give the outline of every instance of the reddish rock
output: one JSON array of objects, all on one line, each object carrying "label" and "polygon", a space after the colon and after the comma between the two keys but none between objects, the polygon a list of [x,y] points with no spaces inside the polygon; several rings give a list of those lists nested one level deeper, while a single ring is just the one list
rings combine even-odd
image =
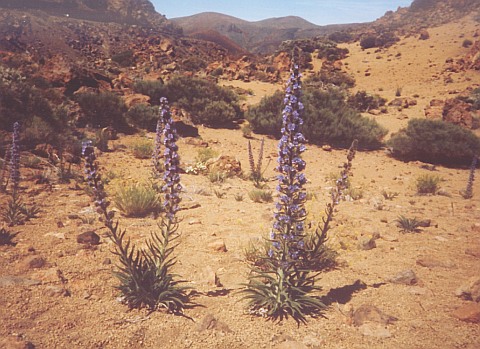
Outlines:
[{"label": "reddish rock", "polygon": [[221,172],[225,173],[229,177],[240,175],[242,173],[241,164],[238,160],[233,157],[227,155],[223,155],[215,159],[211,159],[206,162],[206,166],[210,172]]},{"label": "reddish rock", "polygon": [[472,128],[473,122],[473,117],[471,112],[471,108],[470,104],[458,99],[448,99],[445,101],[445,105],[443,109],[443,120],[454,124],[469,128]]},{"label": "reddish rock", "polygon": [[222,240],[218,240],[213,242],[208,245],[209,249],[218,252],[227,252],[227,249],[224,241]]},{"label": "reddish rock", "polygon": [[465,322],[476,323],[480,323],[480,304],[478,303],[469,303],[455,310],[452,315],[456,318],[460,320]]},{"label": "reddish rock", "polygon": [[14,337],[8,337],[0,339],[0,348],[11,349],[35,349],[35,346],[30,342],[20,339],[22,338]]},{"label": "reddish rock", "polygon": [[419,39],[422,40],[426,40],[430,38],[429,31],[428,33],[427,29],[421,29],[419,35],[420,33]]},{"label": "reddish rock", "polygon": [[443,118],[443,111],[445,103],[443,100],[436,99],[432,99],[434,100],[431,100],[429,105],[424,110],[426,118],[432,120],[442,120]]},{"label": "reddish rock", "polygon": [[360,326],[366,323],[374,323],[386,325],[391,323],[397,320],[397,318],[386,314],[377,307],[372,305],[364,304],[357,309],[353,312],[352,321],[353,325]]}]

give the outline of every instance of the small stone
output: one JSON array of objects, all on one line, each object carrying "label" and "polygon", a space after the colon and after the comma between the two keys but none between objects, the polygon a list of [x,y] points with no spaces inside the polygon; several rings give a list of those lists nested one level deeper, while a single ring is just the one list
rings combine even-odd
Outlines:
[{"label": "small stone", "polygon": [[25,270],[32,269],[38,269],[43,267],[46,265],[46,261],[43,257],[37,256],[29,256],[24,260],[22,261],[21,266],[24,268],[21,268]]},{"label": "small stone", "polygon": [[480,258],[480,247],[470,247],[472,248],[468,248],[465,250],[465,254],[478,258]]},{"label": "small stone", "polygon": [[103,262],[101,263],[104,265],[108,265],[112,264],[112,262],[110,258],[105,258]]},{"label": "small stone", "polygon": [[382,234],[381,238],[386,241],[391,242],[398,242],[398,237],[393,235],[387,234]]},{"label": "small stone", "polygon": [[0,278],[0,287],[11,286],[17,285],[20,286],[33,286],[40,285],[41,281],[21,277],[13,276],[3,276],[1,277]]},{"label": "small stone", "polygon": [[193,201],[189,201],[191,202],[182,202],[182,203],[179,209],[182,210],[188,210],[197,208],[201,207],[200,203]]},{"label": "small stone", "polygon": [[358,328],[361,333],[365,336],[367,336],[379,338],[388,338],[392,336],[391,332],[386,328],[383,326],[379,324],[371,323],[365,323]]},{"label": "small stone", "polygon": [[219,331],[224,333],[228,333],[232,332],[228,325],[214,317],[215,316],[211,314],[207,314],[201,321],[197,326],[197,330],[198,332],[202,332],[208,330],[214,330]]},{"label": "small stone", "polygon": [[57,226],[58,228],[62,228],[65,227],[64,223],[61,221],[57,221]]},{"label": "small stone", "polygon": [[227,249],[224,241],[222,240],[218,240],[213,242],[208,245],[209,249],[218,252],[227,252]]},{"label": "small stone", "polygon": [[82,233],[77,236],[77,242],[81,244],[94,245],[98,245],[100,242],[100,237],[93,231],[89,231]]},{"label": "small stone", "polygon": [[420,227],[424,227],[424,228],[432,226],[431,225],[431,220],[429,219],[425,219],[427,220],[422,220],[418,222],[418,226]]},{"label": "small stone", "polygon": [[191,225],[197,225],[202,224],[200,220],[198,219],[193,219],[189,221],[188,224]]},{"label": "small stone", "polygon": [[388,219],[386,217],[382,217],[380,220],[380,222],[384,223],[388,223]]},{"label": "small stone", "polygon": [[475,302],[480,302],[480,278],[476,277],[471,277],[467,282],[462,285],[455,291],[455,295],[466,300],[471,300]]},{"label": "small stone", "polygon": [[469,303],[455,310],[452,315],[456,318],[462,321],[473,323],[480,323],[480,304],[478,303]]},{"label": "small stone", "polygon": [[364,236],[360,238],[358,244],[358,249],[363,250],[370,250],[376,248],[376,245],[375,238],[370,236]]},{"label": "small stone", "polygon": [[322,148],[322,150],[329,152],[332,151],[332,147],[329,145],[323,145]]},{"label": "small stone", "polygon": [[418,280],[414,272],[410,269],[409,269],[399,273],[388,280],[392,283],[408,285],[414,285],[418,283]]},{"label": "small stone", "polygon": [[357,327],[362,325],[368,322],[371,322],[384,325],[389,324],[397,320],[397,318],[386,314],[377,307],[372,305],[364,304],[354,311],[352,321],[353,325],[357,326]]},{"label": "small stone", "polygon": [[425,267],[430,268],[434,268],[438,267],[450,269],[456,267],[456,265],[452,262],[448,260],[439,260],[429,256],[425,256],[418,259],[417,258],[416,264]]},{"label": "small stone", "polygon": [[63,287],[53,286],[47,286],[45,290],[46,295],[50,297],[67,296],[69,295],[69,292],[65,289]]},{"label": "small stone", "polygon": [[438,241],[442,242],[446,242],[449,240],[441,236],[435,236],[434,238]]},{"label": "small stone", "polygon": [[65,239],[65,235],[64,233],[50,232],[48,233],[46,233],[45,236],[50,236],[60,239],[64,240]]}]

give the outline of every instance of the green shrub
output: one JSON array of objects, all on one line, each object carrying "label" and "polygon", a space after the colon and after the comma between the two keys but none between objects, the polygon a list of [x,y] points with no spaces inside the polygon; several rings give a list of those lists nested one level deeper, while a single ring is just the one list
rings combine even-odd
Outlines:
[{"label": "green shrub", "polygon": [[[364,117],[346,104],[344,95],[341,90],[333,88],[325,91],[310,88],[306,88],[302,100],[304,107],[304,120],[303,131],[305,136],[311,143],[320,144],[328,143],[340,147],[349,147],[353,140],[358,139],[359,146],[365,149],[374,149],[382,146],[382,139],[388,132],[374,120]],[[263,98],[259,105],[249,109],[247,116],[255,132],[279,136],[281,127],[281,111],[283,107],[283,95],[279,92],[272,96]]]},{"label": "green shrub", "polygon": [[238,100],[238,96],[230,90],[207,80],[182,76],[173,79],[164,85],[159,82],[154,83],[150,82],[145,82],[137,83],[134,87],[136,91],[150,96],[155,103],[162,96],[168,98],[171,104],[183,109],[189,113],[193,122],[199,124],[205,124],[211,127],[228,126],[233,121],[242,117],[242,112]]},{"label": "green shrub", "polygon": [[152,157],[153,151],[153,143],[151,140],[143,139],[136,142],[131,146],[132,152],[135,158],[142,159],[147,159]]},{"label": "green shrub", "polygon": [[147,80],[143,81],[139,81],[134,84],[133,88],[135,92],[141,94],[146,95],[151,97],[151,102],[155,104],[159,103],[160,98],[166,95],[166,87],[163,81],[158,81]]},{"label": "green shrub", "polygon": [[394,157],[404,160],[419,160],[425,162],[449,165],[464,165],[469,164],[474,155],[480,153],[480,139],[469,130],[463,128],[457,125],[436,120],[418,119],[411,119],[408,124],[406,129],[403,129],[393,135],[387,143],[391,150]]},{"label": "green shrub", "polygon": [[129,130],[125,117],[126,108],[124,103],[121,98],[113,93],[109,92],[93,93],[88,92],[77,94],[75,97],[84,115],[83,119],[79,120],[79,126],[81,127],[89,124],[96,128],[101,128],[109,126],[113,126],[116,129],[124,132]]},{"label": "green shrub", "polygon": [[115,193],[113,197],[113,201],[117,209],[119,209],[126,217],[144,217],[149,214],[152,213],[156,214],[160,212],[161,204],[157,192],[150,186],[140,183],[128,183],[121,185],[117,185],[115,189]]},{"label": "green shrub", "polygon": [[211,183],[224,183],[228,177],[226,173],[222,171],[214,171],[208,173],[208,178]]},{"label": "green shrub", "polygon": [[197,151],[196,162],[199,163],[204,163],[208,161],[210,159],[215,158],[218,156],[218,152],[210,148],[202,148]]},{"label": "green shrub", "polygon": [[353,38],[352,34],[349,33],[344,31],[337,31],[328,35],[328,39],[333,41],[337,43],[346,43],[352,40]]},{"label": "green shrub", "polygon": [[256,189],[252,190],[248,194],[251,200],[256,203],[268,203],[273,201],[273,199],[272,192],[268,190]]},{"label": "green shrub", "polygon": [[136,127],[150,131],[155,132],[157,123],[159,116],[159,108],[154,106],[150,106],[145,104],[136,104],[129,109],[126,114],[126,119],[128,123]]},{"label": "green shrub", "polygon": [[378,34],[372,34],[362,37],[360,41],[360,45],[362,49],[367,49],[377,47],[388,47],[392,45],[400,39],[392,32],[385,31]]},{"label": "green shrub", "polygon": [[437,192],[438,188],[438,184],[440,183],[441,179],[439,176],[435,175],[428,174],[424,174],[424,175],[419,176],[416,181],[416,185],[417,193],[422,194],[434,194]]},{"label": "green shrub", "polygon": [[124,67],[128,67],[134,64],[134,55],[132,50],[126,50],[112,56],[112,61],[117,62],[120,66]]},{"label": "green shrub", "polygon": [[358,91],[353,95],[348,97],[347,101],[348,105],[357,110],[361,112],[365,112],[371,109],[377,109],[385,105],[386,99],[381,97],[378,95],[373,95],[369,94],[365,91]]}]

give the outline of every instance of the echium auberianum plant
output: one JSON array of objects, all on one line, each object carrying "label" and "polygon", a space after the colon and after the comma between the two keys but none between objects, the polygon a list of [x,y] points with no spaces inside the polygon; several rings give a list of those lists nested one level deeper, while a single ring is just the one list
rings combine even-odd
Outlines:
[{"label": "echium auberianum plant", "polygon": [[282,116],[283,120],[281,131],[282,135],[278,147],[279,152],[277,169],[279,183],[277,187],[279,197],[274,215],[274,222],[269,239],[269,245],[263,258],[262,269],[253,268],[247,288],[243,291],[253,313],[260,314],[274,320],[281,320],[290,316],[298,322],[306,322],[306,315],[318,313],[324,306],[313,293],[320,289],[315,284],[315,277],[308,268],[304,268],[305,248],[305,220],[306,216],[305,203],[307,195],[304,186],[307,180],[303,172],[307,163],[302,159],[301,154],[306,150],[304,137],[300,129],[303,122],[301,115],[303,106],[300,100],[301,92],[301,77],[298,66],[293,64],[290,78],[287,85]]},{"label": "echium auberianum plant", "polygon": [[253,152],[250,140],[248,142],[248,152],[250,171],[250,178],[254,183],[255,187],[262,188],[263,186],[261,182],[265,180],[263,177],[262,165],[264,148],[264,139],[262,139],[259,150],[257,163],[255,165],[255,160],[253,154]]},{"label": "echium auberianum plant", "polygon": [[86,173],[89,184],[93,189],[95,203],[98,212],[102,217],[104,223],[111,233],[110,237],[115,245],[114,254],[118,256],[120,261],[119,270],[116,274],[120,282],[118,289],[123,295],[125,303],[131,308],[139,308],[146,307],[152,310],[164,308],[173,313],[182,313],[188,301],[186,293],[186,287],[181,286],[182,281],[176,280],[176,276],[171,270],[176,261],[172,256],[175,245],[172,244],[177,237],[178,222],[176,214],[180,200],[180,193],[181,187],[178,172],[178,149],[175,143],[177,139],[176,133],[172,126],[168,105],[166,101],[162,107],[166,109],[164,130],[165,158],[165,166],[166,170],[164,176],[165,184],[163,188],[165,195],[164,205],[165,213],[159,226],[160,234],[153,231],[145,249],[141,249],[132,244],[129,238],[125,238],[126,230],[120,230],[118,221],[113,223],[114,211],[108,210],[109,204],[98,170],[94,150],[91,144],[85,144],[83,151],[85,158]]},{"label": "echium auberianum plant", "polygon": [[160,105],[160,110],[161,114],[157,121],[153,153],[152,156],[153,174],[154,178],[159,177],[162,172],[162,166],[160,153],[161,153],[162,142],[162,138],[164,127],[163,123],[164,115],[163,115],[166,111],[164,105]]},{"label": "echium auberianum plant", "polygon": [[470,168],[469,177],[467,183],[466,189],[463,191],[461,191],[461,195],[466,199],[469,199],[473,197],[473,185],[475,177],[475,172],[477,165],[478,161],[478,157],[476,154],[473,158]]},{"label": "echium auberianum plant", "polygon": [[19,192],[20,176],[20,124],[16,121],[13,126],[12,138],[12,142],[10,150],[10,169],[9,176],[11,187],[11,197],[2,213],[3,219],[11,226],[22,224],[29,219],[34,217],[38,214],[39,210],[36,205],[27,205],[22,202]]}]

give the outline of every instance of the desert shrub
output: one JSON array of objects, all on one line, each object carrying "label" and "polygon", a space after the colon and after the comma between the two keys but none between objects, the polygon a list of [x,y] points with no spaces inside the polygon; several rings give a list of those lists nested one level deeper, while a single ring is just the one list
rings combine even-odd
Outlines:
[{"label": "desert shrub", "polygon": [[473,90],[472,91],[469,95],[465,96],[458,96],[457,98],[461,100],[470,104],[471,104],[471,108],[474,110],[480,110],[480,88],[477,88]]},{"label": "desert shrub", "polygon": [[191,57],[182,61],[182,66],[185,70],[194,72],[204,68],[207,66],[205,61],[199,57]]},{"label": "desert shrub", "polygon": [[217,67],[217,68],[213,70],[210,74],[211,75],[215,77],[219,77],[219,76],[223,75],[224,70],[223,69],[222,67]]},{"label": "desert shrub", "polygon": [[426,174],[419,176],[416,180],[416,189],[418,194],[435,194],[438,190],[438,186],[441,180],[440,176],[428,174]]},{"label": "desert shrub", "polygon": [[208,178],[211,183],[215,183],[219,184],[220,183],[224,183],[228,177],[226,172],[220,171],[213,171],[208,173]]},{"label": "desert shrub", "polygon": [[157,193],[151,186],[140,183],[125,183],[127,184],[117,185],[115,189],[115,193],[113,197],[113,201],[116,207],[123,214],[128,217],[144,217],[149,214],[152,213],[156,214],[160,212],[161,204]]},{"label": "desert shrub", "polygon": [[[303,96],[304,112],[304,135],[311,143],[320,144],[328,143],[340,147],[348,147],[356,138],[363,149],[374,149],[380,147],[382,139],[388,132],[374,120],[364,117],[346,104],[344,95],[340,89],[331,89],[324,91],[306,88]],[[281,111],[283,98],[281,93],[276,93],[272,96],[266,97],[256,106],[249,109],[247,116],[255,132],[279,136],[281,127]]]},{"label": "desert shrub", "polygon": [[132,144],[131,149],[133,154],[135,158],[142,159],[147,159],[152,157],[154,146],[152,141],[147,139],[142,139]]},{"label": "desert shrub", "polygon": [[436,120],[418,119],[411,119],[406,128],[401,130],[392,136],[387,144],[391,149],[394,157],[404,160],[419,160],[425,162],[449,165],[462,165],[469,164],[474,155],[480,153],[480,139],[469,130],[463,128],[457,125]]},{"label": "desert shrub", "polygon": [[305,85],[311,87],[322,87],[325,85],[332,85],[340,87],[349,88],[353,87],[355,84],[355,80],[352,76],[345,72],[336,70],[326,69],[322,67],[320,71],[308,77],[305,81]]},{"label": "desert shrub", "polygon": [[186,77],[182,76],[173,79],[164,85],[159,82],[154,83],[150,82],[145,82],[137,83],[134,88],[138,92],[150,96],[154,104],[160,97],[165,96],[174,105],[184,110],[189,113],[193,122],[199,124],[205,124],[212,127],[223,126],[229,125],[234,120],[241,118],[242,114],[237,95],[229,89],[219,86],[212,82],[203,79]]},{"label": "desert shrub", "polygon": [[132,50],[126,50],[112,56],[111,60],[117,63],[121,66],[124,67],[128,67],[134,64],[134,55]]},{"label": "desert shrub", "polygon": [[328,35],[328,39],[333,41],[337,43],[345,43],[350,42],[353,38],[353,37],[350,33],[343,31],[337,31]]},{"label": "desert shrub", "polygon": [[369,94],[365,91],[357,91],[355,95],[349,96],[347,101],[348,105],[357,110],[363,112],[367,111],[371,109],[377,109],[380,107],[385,105],[386,99],[381,97],[378,95],[373,95]]},{"label": "desert shrub", "polygon": [[253,202],[258,203],[265,203],[272,202],[273,200],[272,192],[268,190],[258,189],[254,189],[248,193],[249,197]]},{"label": "desert shrub", "polygon": [[118,130],[125,131],[129,130],[125,117],[126,108],[124,103],[120,97],[110,92],[92,93],[88,92],[86,93],[80,93],[75,96],[75,98],[83,112],[84,118],[79,120],[79,126],[84,126],[88,124],[92,125],[93,127],[100,128],[111,126]]},{"label": "desert shrub", "polygon": [[159,111],[158,107],[151,106],[144,104],[138,104],[133,106],[127,111],[126,115],[126,119],[128,123],[136,127],[148,130],[152,132],[156,130],[156,126],[159,115]]},{"label": "desert shrub", "polygon": [[16,244],[13,240],[18,233],[13,233],[3,228],[0,228],[0,246],[7,246],[5,245],[15,246]]},{"label": "desert shrub", "polygon": [[204,163],[208,161],[210,159],[215,158],[218,156],[218,152],[210,148],[202,148],[197,151],[196,159],[197,163]]},{"label": "desert shrub", "polygon": [[367,49],[377,47],[388,47],[399,41],[399,38],[392,32],[385,31],[378,34],[370,34],[362,37],[360,41],[360,45],[362,49]]},{"label": "desert shrub", "polygon": [[166,96],[166,87],[163,81],[158,81],[146,80],[144,81],[139,81],[134,84],[133,89],[136,93],[143,94],[151,97],[151,102],[157,104],[161,97]]}]

